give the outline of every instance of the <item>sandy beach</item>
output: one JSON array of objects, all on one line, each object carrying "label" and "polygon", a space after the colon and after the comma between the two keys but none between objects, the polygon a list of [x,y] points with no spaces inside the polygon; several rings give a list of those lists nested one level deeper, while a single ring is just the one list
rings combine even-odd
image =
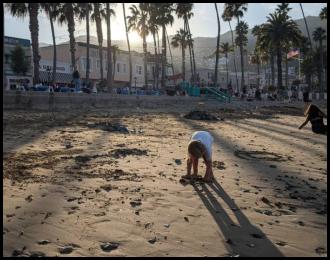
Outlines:
[{"label": "sandy beach", "polygon": [[[327,137],[312,133],[310,124],[298,131],[298,126],[303,122],[302,103],[284,106],[250,107],[243,109],[222,109],[207,111],[219,119],[214,121],[192,120],[183,117],[191,110],[172,112],[152,110],[119,111],[100,109],[78,110],[54,113],[22,110],[3,110],[3,117],[3,238],[4,256],[220,256],[327,256]],[[187,144],[192,133],[198,130],[209,131],[214,138],[213,151],[213,161],[215,180],[213,184],[179,182],[181,177],[186,174],[186,162]],[[199,163],[199,174],[204,176],[205,164]],[[326,103],[320,107],[327,114]]]}]

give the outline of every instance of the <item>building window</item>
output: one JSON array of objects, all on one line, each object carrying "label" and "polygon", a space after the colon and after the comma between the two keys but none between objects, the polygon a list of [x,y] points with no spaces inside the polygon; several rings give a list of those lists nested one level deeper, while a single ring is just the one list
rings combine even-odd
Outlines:
[{"label": "building window", "polygon": [[142,75],[142,66],[138,65],[136,65],[136,74],[138,75]]},{"label": "building window", "polygon": [[122,64],[123,66],[123,73],[126,73],[126,64]]},{"label": "building window", "polygon": [[100,64],[101,66],[100,61],[98,58],[96,61],[96,68],[99,69],[100,69]]},{"label": "building window", "polygon": [[120,73],[120,63],[117,63],[117,73]]},{"label": "building window", "polygon": [[5,57],[5,64],[9,64],[10,56],[11,55],[6,54]]}]

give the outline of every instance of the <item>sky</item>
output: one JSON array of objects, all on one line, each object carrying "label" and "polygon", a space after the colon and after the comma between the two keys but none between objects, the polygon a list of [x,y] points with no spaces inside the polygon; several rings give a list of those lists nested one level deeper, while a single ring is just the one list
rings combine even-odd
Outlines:
[{"label": "sky", "polygon": [[[214,3],[195,3],[193,10],[194,15],[190,22],[190,27],[193,37],[217,37],[217,21]],[[274,11],[278,4],[276,3],[248,3],[248,9],[243,18],[248,24],[250,29],[255,25],[266,22],[268,14]],[[20,18],[12,17],[5,9],[5,28],[4,26],[5,35],[20,38],[30,39],[29,22],[28,17],[24,18]],[[112,40],[126,40],[125,28],[123,14],[122,3],[118,3],[113,7],[117,15],[111,19]],[[52,38],[49,20],[44,13],[38,14],[39,24],[39,42],[52,44]],[[302,3],[305,16],[318,16],[322,7],[327,6],[327,3]],[[66,25],[61,26],[55,23],[56,42],[59,43],[70,40],[69,39]],[[299,3],[290,3],[291,10],[288,14],[294,19],[299,19],[303,18]],[[169,36],[175,34],[177,30],[183,27],[183,21],[174,16],[175,21],[172,27],[168,26],[167,28]],[[81,23],[77,22],[76,27],[75,36],[86,35],[85,22]],[[141,40],[137,33],[131,32],[129,35],[131,42],[140,42]],[[228,23],[221,20],[221,34],[229,31],[229,27]],[[96,36],[96,28],[95,23],[90,23],[91,35]],[[217,3],[220,16],[224,8],[224,3]],[[130,15],[129,7],[133,4],[125,3],[126,16]],[[103,30],[104,39],[106,39],[106,26],[105,21],[102,26]],[[150,35],[146,40],[153,41]]]}]

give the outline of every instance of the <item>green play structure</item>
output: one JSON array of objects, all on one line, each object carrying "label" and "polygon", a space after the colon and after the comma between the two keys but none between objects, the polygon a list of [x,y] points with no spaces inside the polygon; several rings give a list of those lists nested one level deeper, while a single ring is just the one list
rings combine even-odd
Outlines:
[{"label": "green play structure", "polygon": [[[207,98],[212,98],[217,100],[220,102],[226,102],[230,103],[231,101],[231,96],[213,87],[205,87],[205,94]],[[184,81],[180,83],[180,87],[182,91],[183,90],[190,96],[200,96],[201,94],[201,90],[199,86],[194,86],[188,82],[186,81]]]}]

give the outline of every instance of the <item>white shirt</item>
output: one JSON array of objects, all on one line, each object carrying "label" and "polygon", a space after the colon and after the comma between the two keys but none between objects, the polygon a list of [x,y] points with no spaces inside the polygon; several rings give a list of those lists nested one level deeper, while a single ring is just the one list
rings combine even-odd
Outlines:
[{"label": "white shirt", "polygon": [[190,141],[199,141],[205,146],[207,154],[208,159],[211,160],[212,160],[212,144],[214,139],[213,138],[209,132],[205,131],[197,131],[193,133],[191,138]]}]

